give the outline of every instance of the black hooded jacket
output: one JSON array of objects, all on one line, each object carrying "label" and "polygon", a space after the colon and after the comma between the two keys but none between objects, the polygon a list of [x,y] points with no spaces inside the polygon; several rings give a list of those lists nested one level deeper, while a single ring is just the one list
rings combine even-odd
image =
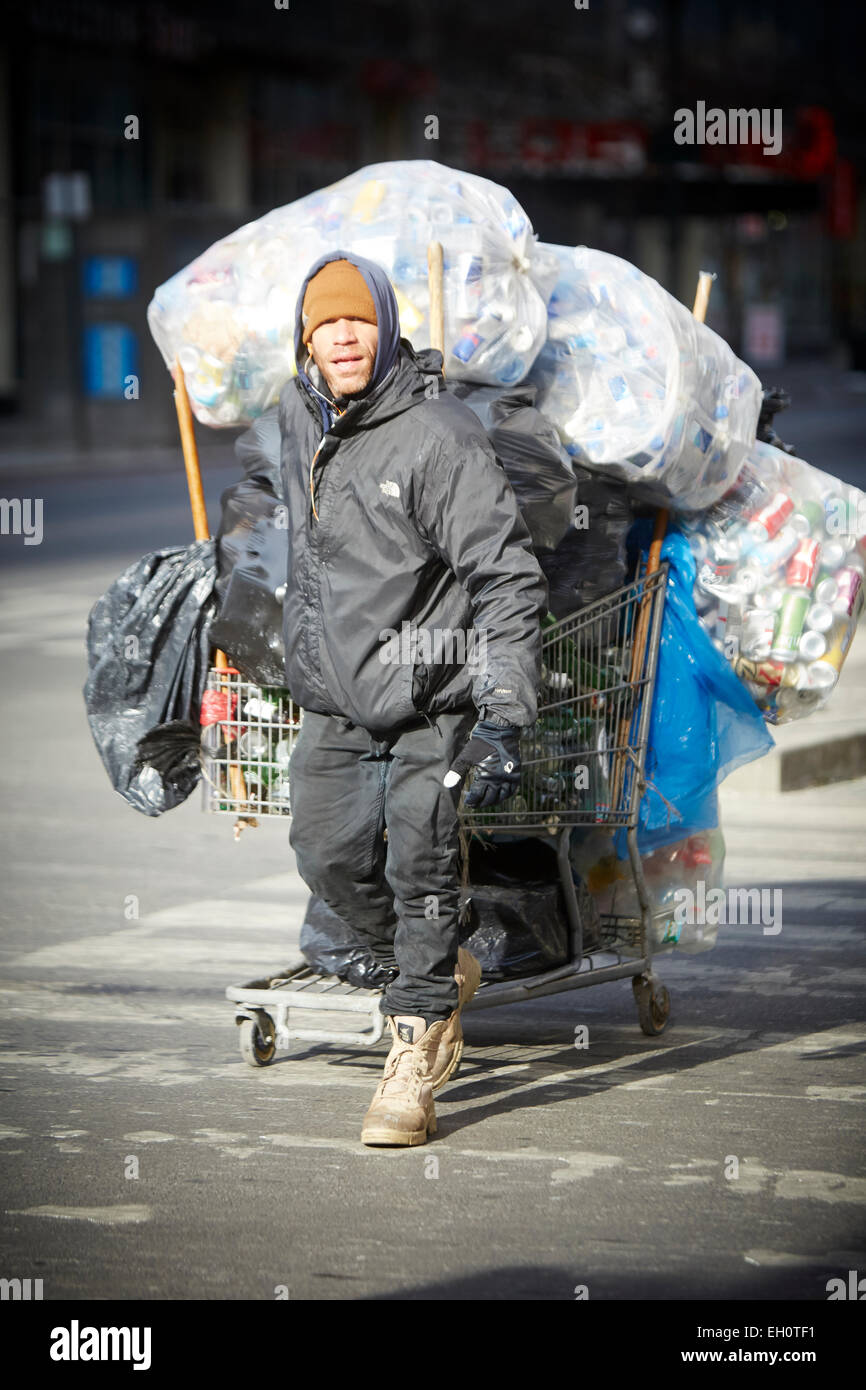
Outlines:
[{"label": "black hooded jacket", "polygon": [[[399,334],[396,299],[382,268],[341,250],[323,258],[312,267],[299,294],[296,340],[300,373],[283,388],[279,402],[282,490],[287,504],[289,553],[284,615],[287,686],[303,709],[340,716],[382,738],[417,717],[476,706],[522,727],[535,723],[541,672],[541,619],[547,604],[547,587],[510,484],[475,413],[446,390],[439,351],[416,351]],[[333,404],[301,341],[301,306],[308,280],[328,259],[345,258],[362,270],[378,308],[380,336],[372,380],[360,396]]]}]

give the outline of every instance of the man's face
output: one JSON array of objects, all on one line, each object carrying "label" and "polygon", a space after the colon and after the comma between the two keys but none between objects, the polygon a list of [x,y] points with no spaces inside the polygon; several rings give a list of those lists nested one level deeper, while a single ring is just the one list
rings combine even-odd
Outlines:
[{"label": "man's face", "polygon": [[317,327],[311,336],[309,345],[313,359],[321,372],[334,398],[355,395],[366,387],[372,375],[378,343],[378,326],[357,318],[341,318],[337,320],[327,320]]}]

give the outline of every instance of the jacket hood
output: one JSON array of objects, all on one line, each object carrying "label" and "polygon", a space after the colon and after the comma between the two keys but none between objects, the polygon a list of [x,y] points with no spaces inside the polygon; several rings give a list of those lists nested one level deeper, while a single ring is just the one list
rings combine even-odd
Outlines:
[{"label": "jacket hood", "polygon": [[336,250],[320,257],[310,268],[301,286],[296,307],[295,338],[295,352],[299,378],[316,392],[333,399],[323,378],[314,383],[308,373],[309,350],[303,342],[303,302],[309,281],[326,264],[332,261],[344,259],[359,270],[365,279],[376,308],[378,328],[377,350],[370,382],[358,396],[362,398],[374,390],[385,378],[394,366],[400,345],[399,313],[394,289],[384,268],[373,261],[343,250]]}]

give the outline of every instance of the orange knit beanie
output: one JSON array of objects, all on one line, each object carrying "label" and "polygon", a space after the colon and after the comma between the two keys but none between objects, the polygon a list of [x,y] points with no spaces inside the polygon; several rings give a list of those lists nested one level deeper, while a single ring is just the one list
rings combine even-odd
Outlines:
[{"label": "orange knit beanie", "polygon": [[378,322],[375,304],[367,283],[361,271],[344,258],[327,263],[315,274],[308,284],[303,301],[303,342],[307,346],[313,333],[324,321],[345,317],[361,319],[373,324]]}]

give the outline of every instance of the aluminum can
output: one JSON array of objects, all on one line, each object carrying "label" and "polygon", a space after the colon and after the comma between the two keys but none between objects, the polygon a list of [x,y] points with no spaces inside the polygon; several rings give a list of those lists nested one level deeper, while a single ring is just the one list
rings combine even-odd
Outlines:
[{"label": "aluminum can", "polygon": [[852,612],[847,616],[837,617],[836,623],[827,636],[827,649],[824,655],[810,666],[811,682],[817,688],[830,690],[837,681],[851,645],[866,599],[863,588],[857,591]]},{"label": "aluminum can", "polygon": [[777,616],[773,610],[752,609],[745,615],[742,626],[741,649],[744,655],[760,661],[769,656],[774,640]]},{"label": "aluminum can", "polygon": [[749,558],[750,565],[757,565],[767,574],[771,573],[782,566],[793,554],[800,542],[800,538],[789,527],[783,527],[773,539],[758,546],[750,553]]},{"label": "aluminum can", "polygon": [[744,595],[749,596],[755,594],[762,584],[764,576],[759,569],[746,567],[737,571],[735,585]]},{"label": "aluminum can", "polygon": [[787,719],[803,717],[813,710],[820,700],[820,693],[814,689],[805,688],[799,689],[787,688],[779,691],[776,700],[776,708],[779,714],[785,714]]},{"label": "aluminum can", "polygon": [[837,580],[831,576],[820,577],[816,586],[814,597],[818,603],[830,605],[835,600],[838,590]]},{"label": "aluminum can", "polygon": [[827,644],[825,636],[819,631],[807,630],[802,633],[798,645],[798,654],[803,661],[808,662],[814,661],[824,655]]},{"label": "aluminum can", "polygon": [[768,586],[756,592],[755,599],[755,603],[757,607],[764,609],[769,609],[775,611],[781,607],[783,601],[784,593],[783,588],[776,586]]},{"label": "aluminum can", "polygon": [[802,632],[806,614],[810,606],[810,599],[808,594],[792,591],[787,591],[779,615],[779,621],[775,641],[770,654],[778,660],[786,663],[794,660],[797,655],[799,639]]},{"label": "aluminum can", "polygon": [[812,529],[811,525],[807,517],[800,511],[795,511],[788,520],[788,524],[793,531],[801,538],[805,538],[811,535]]},{"label": "aluminum can", "polygon": [[759,661],[740,655],[732,662],[734,671],[740,679],[753,684],[764,692],[775,690],[781,686],[795,685],[799,677],[799,669],[771,659]]},{"label": "aluminum can", "polygon": [[828,603],[813,603],[808,610],[804,624],[805,628],[820,633],[827,632],[833,625],[835,621],[835,614]]},{"label": "aluminum can", "polygon": [[843,564],[847,553],[841,541],[833,539],[824,543],[821,552],[821,563],[822,571],[834,572]]},{"label": "aluminum can", "polygon": [[[807,522],[809,530],[803,534],[822,533],[824,525],[824,510],[821,503],[807,500],[799,502],[795,515]],[[794,524],[793,516],[790,523]]]},{"label": "aluminum can", "polygon": [[772,539],[779,531],[794,511],[794,501],[785,493],[780,491],[775,494],[769,503],[758,510],[750,519],[748,528],[751,534],[762,540]]},{"label": "aluminum can", "polygon": [[819,542],[810,538],[805,538],[800,540],[796,550],[787,565],[785,581],[790,588],[811,590],[817,577],[820,551]]},{"label": "aluminum can", "polygon": [[862,577],[858,571],[852,567],[844,567],[836,573],[837,594],[832,603],[833,610],[839,615],[850,616],[853,611],[862,588]]}]

